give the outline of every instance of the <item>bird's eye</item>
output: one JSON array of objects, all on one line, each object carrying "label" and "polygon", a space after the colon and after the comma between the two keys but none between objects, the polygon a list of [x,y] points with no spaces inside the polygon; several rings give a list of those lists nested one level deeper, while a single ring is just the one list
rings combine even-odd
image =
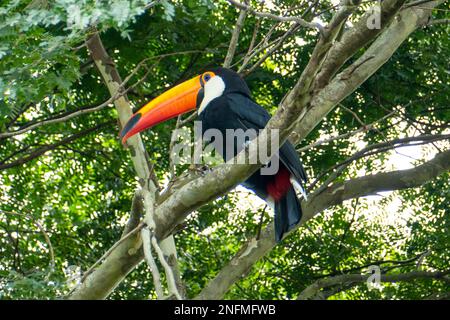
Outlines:
[{"label": "bird's eye", "polygon": [[211,75],[209,74],[205,74],[204,77],[204,81],[206,82],[210,80],[211,79]]}]

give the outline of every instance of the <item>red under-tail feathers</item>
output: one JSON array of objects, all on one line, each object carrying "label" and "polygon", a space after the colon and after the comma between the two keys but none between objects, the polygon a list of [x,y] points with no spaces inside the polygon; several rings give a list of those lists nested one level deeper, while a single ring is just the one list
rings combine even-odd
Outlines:
[{"label": "red under-tail feathers", "polygon": [[289,189],[292,185],[290,181],[290,173],[287,168],[282,165],[281,164],[279,170],[272,181],[268,183],[266,189],[268,193],[276,202],[285,196]]}]

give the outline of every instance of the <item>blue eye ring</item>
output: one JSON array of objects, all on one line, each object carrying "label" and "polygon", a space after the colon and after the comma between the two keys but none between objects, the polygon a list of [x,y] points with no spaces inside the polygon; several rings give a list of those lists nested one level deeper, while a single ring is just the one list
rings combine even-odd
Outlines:
[{"label": "blue eye ring", "polygon": [[206,82],[210,80],[211,79],[211,75],[209,74],[205,74],[204,77],[204,82]]}]

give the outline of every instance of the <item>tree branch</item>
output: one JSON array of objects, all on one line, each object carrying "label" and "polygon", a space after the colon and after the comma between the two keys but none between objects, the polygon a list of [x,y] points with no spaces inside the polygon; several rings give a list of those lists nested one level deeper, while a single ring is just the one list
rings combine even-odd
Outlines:
[{"label": "tree branch", "polygon": [[[246,66],[247,62],[245,60],[243,64],[239,69],[238,72],[243,74],[244,76],[250,74],[270,56],[282,46],[285,40],[291,36],[298,29],[299,25],[299,24],[296,23],[287,31],[283,34],[283,36],[276,40],[276,43],[262,55],[258,61],[253,64],[250,68],[244,71],[244,69]],[[251,57],[252,56],[249,56],[247,61],[249,61]]]},{"label": "tree branch", "polygon": [[[401,146],[415,146],[442,140],[446,140],[450,138],[450,134],[446,135],[441,135],[438,134],[434,135],[423,135],[411,137],[407,137],[370,145],[355,153],[350,157],[339,163],[334,165],[321,174],[312,182],[308,189],[313,189],[316,184],[320,181],[327,172],[334,171],[321,186],[321,187],[314,191],[315,193],[319,193],[323,190],[341,174],[350,163],[356,160],[382,152],[397,148]],[[411,142],[417,142],[413,144],[408,144]]]},{"label": "tree branch", "polygon": [[[346,274],[318,280],[314,283],[310,285],[301,292],[297,298],[299,300],[308,300],[319,294],[321,289],[337,286],[341,286],[347,289],[367,280],[372,274]],[[434,279],[447,281],[445,277],[450,271],[442,272],[413,271],[413,272],[385,275],[381,275],[380,280],[382,282],[391,282],[410,281],[418,279]]]},{"label": "tree branch", "polygon": [[[434,158],[426,163],[412,169],[381,173],[358,178],[335,184],[327,188],[324,192],[314,197],[309,197],[308,201],[302,203],[303,216],[300,222],[295,229],[303,225],[309,220],[322,211],[332,206],[341,204],[343,201],[364,196],[375,194],[382,191],[389,191],[417,187],[435,178],[442,173],[450,170],[450,150],[439,154]],[[209,282],[209,283],[195,299],[220,299],[236,281],[238,281],[242,275],[249,271],[254,263],[268,253],[276,244],[274,236],[274,227],[270,224],[261,234],[259,241],[254,238],[250,239],[226,266],[222,268],[218,275]]]},{"label": "tree branch", "polygon": [[450,24],[450,19],[437,19],[433,20],[430,20],[427,24],[427,25],[431,25],[446,24]]},{"label": "tree branch", "polygon": [[[146,58],[139,62],[137,66],[131,71],[123,81],[121,81],[120,86],[116,91],[117,92],[104,102],[98,105],[79,109],[75,111],[67,112],[58,115],[54,115],[47,119],[40,121],[28,123],[23,127],[15,131],[11,131],[0,133],[0,139],[8,137],[15,136],[46,125],[64,122],[66,121],[84,114],[100,111],[116,100],[124,95],[145,79],[150,70],[141,78],[125,90],[125,86],[131,78],[135,76],[140,69],[150,60],[160,59],[172,56],[202,52],[198,50],[190,50],[188,51],[176,52],[163,54]],[[21,111],[23,114],[26,110]]]},{"label": "tree branch", "polygon": [[105,127],[115,123],[115,121],[109,121],[88,129],[78,132],[55,143],[38,148],[30,152],[28,156],[24,157],[8,163],[0,163],[0,170],[8,169],[13,167],[22,165],[44,154],[61,146],[72,142],[80,138],[98,130]]},{"label": "tree branch", "polygon": [[[354,90],[381,66],[416,27],[429,16],[431,10],[427,9],[408,8],[402,11],[400,22],[395,21],[384,34],[367,50],[369,54],[373,55],[372,51],[376,49],[379,56],[369,60],[353,71],[351,75],[345,80],[337,77],[328,85],[316,93],[310,91],[310,86],[326,54],[332,45],[329,37],[316,46],[309,64],[294,88],[285,98],[265,129],[250,145],[268,145],[270,141],[266,133],[274,129],[279,129],[280,143],[284,142],[295,127],[296,134],[293,141],[298,142],[308,134],[334,106]],[[155,209],[156,238],[162,239],[171,233],[175,228],[193,210],[223,194],[245,179],[258,169],[261,164],[232,165],[228,163],[219,166],[206,175],[183,185],[175,192],[169,192],[167,198]],[[216,297],[222,297],[229,287],[241,277],[253,264],[257,260],[271,250],[275,244],[273,228],[269,227],[262,231],[259,240],[251,239],[236,256],[205,289],[199,297],[205,298]],[[301,224],[316,214],[308,205],[321,207],[319,201],[328,194],[325,190],[314,202],[307,202]],[[242,152],[235,158],[240,163],[248,163],[245,159],[248,152]],[[342,22],[334,24],[330,23],[334,27],[330,29],[328,34],[335,34]],[[438,4],[438,1],[428,4],[430,8]],[[359,28],[366,28],[365,24],[358,24]],[[127,265],[129,260],[125,260],[121,263]],[[268,147],[268,152],[275,152]],[[218,185],[217,181],[223,182]],[[115,280],[120,281],[122,277]]]},{"label": "tree branch", "polygon": [[115,100],[113,96],[107,100],[99,105],[92,107],[78,110],[63,116],[53,118],[36,122],[32,124],[26,126],[19,130],[0,133],[0,139],[13,136],[18,135],[45,125],[57,123],[64,122],[80,115],[93,112],[98,111],[106,107]]},{"label": "tree branch", "polygon": [[[142,259],[142,255],[134,254],[131,258],[124,250],[136,244],[136,238],[128,239],[112,252],[109,257],[101,267],[87,276],[84,282],[70,295],[69,299],[104,299],[133,267],[123,266],[124,272],[118,272],[115,266],[107,267],[108,261],[114,261],[125,256],[127,261],[132,260],[135,264]],[[118,112],[120,122],[123,127],[125,124],[132,115],[132,108],[123,91],[123,82],[115,66],[113,61],[106,51],[100,38],[96,31],[86,42],[87,48],[99,71],[112,97],[120,96],[113,101]],[[149,213],[149,210],[153,211],[153,206],[157,189],[151,172],[147,154],[142,141],[141,136],[138,134],[128,139],[127,144],[130,150],[132,162],[139,178],[142,189],[144,199],[148,200],[147,206],[143,205],[146,211],[146,217]],[[167,256],[176,256],[176,251],[173,236],[166,241],[166,246]],[[95,282],[99,280],[103,282],[100,286],[102,290],[94,290]],[[170,240],[172,245],[168,246]],[[130,79],[129,75],[126,80]],[[132,252],[136,253],[137,249]],[[108,281],[104,280],[108,277]]]},{"label": "tree branch", "polygon": [[[68,299],[75,300],[88,300],[105,299],[114,289],[143,259],[142,242],[139,231],[143,225],[139,225],[127,235],[123,237],[95,264],[88,270],[86,278],[69,294]],[[100,262],[104,259],[103,263]],[[93,269],[98,266],[99,268]]]},{"label": "tree branch", "polygon": [[[315,80],[315,90],[319,90],[329,83],[330,80],[343,64],[357,52],[361,48],[367,44],[379,34],[388,26],[403,4],[406,0],[386,0],[381,3],[380,13],[380,28],[369,29],[367,26],[370,17],[374,14],[369,12],[362,16],[357,23],[355,27],[345,32],[340,40],[336,42],[327,54],[320,71]],[[345,21],[347,15],[343,15],[342,21]],[[338,23],[339,21],[334,22]]]},{"label": "tree branch", "polygon": [[375,125],[387,119],[392,116],[395,112],[390,112],[390,113],[375,121],[369,124],[363,126],[353,131],[350,131],[339,135],[334,137],[328,138],[323,140],[319,140],[311,144],[297,149],[297,152],[304,152],[308,150],[330,142],[347,138],[355,135],[359,133],[368,131],[374,129]]},{"label": "tree branch", "polygon": [[134,229],[138,226],[139,223],[144,212],[143,203],[143,198],[142,193],[138,190],[137,190],[134,195],[132,201],[132,205],[129,219],[122,233],[121,239],[122,238],[124,237],[128,234]]},{"label": "tree branch", "polygon": [[241,9],[238,17],[236,23],[235,27],[233,31],[226,57],[223,64],[223,67],[228,68],[229,68],[232,62],[236,49],[239,38],[240,33],[244,23],[247,13],[246,9]]},{"label": "tree branch", "polygon": [[[235,159],[237,163],[248,163],[246,159],[248,150],[257,145],[264,145],[269,146],[267,154],[275,152],[270,148],[269,133],[273,129],[278,130],[280,145],[285,141],[295,125],[300,121],[303,132],[297,131],[297,141],[305,137],[338,102],[327,96],[328,102],[322,97],[307,111],[312,94],[308,89],[320,64],[321,57],[328,51],[326,41],[318,43],[319,49],[314,49],[312,58],[295,86],[282,102],[276,113],[271,119],[261,134],[251,142],[249,147],[238,155],[231,162],[218,166],[209,174],[202,178],[191,182],[182,187],[175,195],[170,197],[156,209],[155,220],[157,228],[155,234],[157,238],[162,238],[170,234],[179,223],[191,212],[202,205],[229,191],[236,185],[248,177],[260,167],[262,163],[241,165],[230,165]],[[331,23],[336,29],[340,24],[334,24],[335,18]],[[355,71],[349,79],[354,77],[357,72]],[[333,34],[333,29],[328,30]],[[366,28],[365,24],[360,28]],[[221,185],[216,183],[222,181]],[[372,71],[373,73],[379,66]]]},{"label": "tree branch", "polygon": [[[310,107],[307,114],[310,119],[300,119],[298,122],[290,139],[297,144],[299,140],[309,134],[311,126],[305,124],[305,122],[316,121],[320,121],[332,109],[328,106],[335,106],[354,91],[388,60],[392,55],[414,30],[424,24],[427,20],[431,13],[431,9],[440,4],[442,0],[429,2],[426,8],[418,8],[412,7],[401,11],[398,17],[389,26],[371,45],[359,59],[332,79],[331,82],[318,92],[314,96],[310,102]],[[367,29],[364,24],[358,24],[360,28]],[[356,69],[353,68],[354,65],[360,65],[360,67]],[[361,66],[361,60],[366,62]],[[302,86],[297,89],[302,91]],[[377,34],[369,34],[374,37]],[[374,58],[368,59],[371,55]],[[351,70],[351,75],[347,75]]]},{"label": "tree branch", "polygon": [[233,0],[228,0],[229,3],[240,9],[245,11],[258,17],[264,18],[268,18],[276,21],[283,22],[295,22],[299,24],[304,27],[315,29],[317,29],[321,32],[323,31],[323,27],[318,23],[314,23],[308,22],[302,18],[297,16],[280,16],[270,13],[257,11],[250,6]]}]

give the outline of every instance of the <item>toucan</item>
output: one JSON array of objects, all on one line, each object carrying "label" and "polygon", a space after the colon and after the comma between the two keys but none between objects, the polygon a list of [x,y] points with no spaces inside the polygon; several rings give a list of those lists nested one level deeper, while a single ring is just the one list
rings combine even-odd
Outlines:
[{"label": "toucan", "polygon": [[[264,128],[271,117],[269,113],[252,99],[250,90],[242,77],[238,73],[226,68],[218,67],[211,69],[166,91],[145,105],[132,116],[123,128],[120,134],[123,143],[125,144],[128,138],[142,131],[179,115],[196,109],[204,132],[209,129],[217,129],[225,135],[226,129],[240,129],[244,130],[253,129],[257,131]],[[301,220],[302,210],[296,190],[305,197],[304,184],[307,179],[306,173],[292,144],[288,140],[281,147],[277,153],[280,161],[277,173],[270,175],[262,174],[260,169],[241,184],[252,191],[274,208],[275,232],[275,238],[278,243],[285,233],[292,229]],[[246,146],[237,146],[231,154],[232,158]],[[229,158],[222,147],[222,156],[226,162]],[[225,144],[231,143],[224,140]]]}]

